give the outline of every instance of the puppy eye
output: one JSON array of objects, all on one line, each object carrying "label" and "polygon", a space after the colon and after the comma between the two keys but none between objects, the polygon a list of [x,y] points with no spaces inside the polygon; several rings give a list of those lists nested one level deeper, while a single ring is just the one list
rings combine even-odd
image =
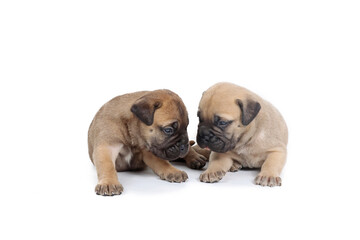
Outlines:
[{"label": "puppy eye", "polygon": [[174,133],[174,129],[171,127],[167,127],[163,129],[163,132],[168,135],[172,135]]},{"label": "puppy eye", "polygon": [[224,126],[228,125],[229,122],[221,120],[218,122],[218,124],[220,127],[224,127]]},{"label": "puppy eye", "polygon": [[219,120],[216,124],[218,127],[224,130],[231,122],[232,124],[232,121],[229,121]]}]

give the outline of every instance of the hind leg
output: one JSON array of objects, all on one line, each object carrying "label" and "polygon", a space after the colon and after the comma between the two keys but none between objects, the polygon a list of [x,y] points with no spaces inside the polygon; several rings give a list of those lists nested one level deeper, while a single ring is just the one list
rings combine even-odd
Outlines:
[{"label": "hind leg", "polygon": [[233,160],[233,163],[229,171],[232,172],[236,172],[242,168],[242,165],[237,161]]}]

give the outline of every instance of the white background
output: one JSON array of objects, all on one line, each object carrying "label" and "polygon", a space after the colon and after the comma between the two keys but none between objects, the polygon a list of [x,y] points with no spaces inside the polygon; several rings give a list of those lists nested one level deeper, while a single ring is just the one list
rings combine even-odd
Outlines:
[{"label": "white background", "polygon": [[[359,149],[360,119],[359,115],[360,45],[360,9],[358,1],[210,1],[89,1],[5,1],[0,2],[0,154],[0,201],[1,239],[184,239],[359,239]],[[258,171],[243,171],[227,174],[221,182],[214,184],[201,183],[198,179],[201,171],[190,170],[180,163],[174,165],[188,173],[189,181],[179,184],[164,182],[151,171],[119,173],[118,177],[125,189],[121,196],[103,197],[95,195],[96,172],[88,157],[87,148],[87,129],[94,115],[103,104],[114,96],[134,91],[167,88],[179,94],[187,106],[190,118],[189,137],[195,138],[197,123],[196,112],[201,93],[213,84],[220,81],[229,81],[249,88],[274,104],[282,113],[289,127],[288,161],[282,175],[283,187],[265,188],[252,184]]]}]

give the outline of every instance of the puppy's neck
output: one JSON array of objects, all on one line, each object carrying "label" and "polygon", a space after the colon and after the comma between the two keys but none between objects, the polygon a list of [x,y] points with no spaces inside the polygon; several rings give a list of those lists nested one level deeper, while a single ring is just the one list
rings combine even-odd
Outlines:
[{"label": "puppy's neck", "polygon": [[[248,125],[245,130],[238,138],[236,142],[238,143],[236,148],[235,151],[239,151],[239,149],[241,149],[249,144],[254,140],[253,137],[255,135],[256,129],[256,121],[254,121]],[[251,125],[253,126],[250,126]]]}]

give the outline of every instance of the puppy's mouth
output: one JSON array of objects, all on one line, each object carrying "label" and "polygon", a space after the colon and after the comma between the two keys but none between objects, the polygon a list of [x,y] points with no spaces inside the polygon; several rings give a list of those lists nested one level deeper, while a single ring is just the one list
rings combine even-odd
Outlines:
[{"label": "puppy's mouth", "polygon": [[176,144],[166,149],[165,150],[166,159],[173,160],[184,157],[186,156],[189,150],[189,146],[188,144],[184,145],[180,145]]},{"label": "puppy's mouth", "polygon": [[231,141],[223,137],[220,137],[213,134],[209,135],[202,135],[198,134],[197,137],[197,141],[198,145],[202,148],[211,150],[212,151],[220,153],[224,153],[229,151],[232,150]]},{"label": "puppy's mouth", "polygon": [[198,140],[198,145],[202,148],[216,152],[220,153],[224,153],[228,151],[229,151],[225,146],[227,145],[222,141],[221,140],[217,142],[213,143],[211,143],[204,141]]},{"label": "puppy's mouth", "polygon": [[189,144],[181,144],[177,143],[173,145],[172,145],[169,147],[163,149],[155,147],[150,147],[150,149],[149,150],[156,156],[165,160],[171,161],[175,160],[179,158],[182,158],[186,156],[189,150]]}]

